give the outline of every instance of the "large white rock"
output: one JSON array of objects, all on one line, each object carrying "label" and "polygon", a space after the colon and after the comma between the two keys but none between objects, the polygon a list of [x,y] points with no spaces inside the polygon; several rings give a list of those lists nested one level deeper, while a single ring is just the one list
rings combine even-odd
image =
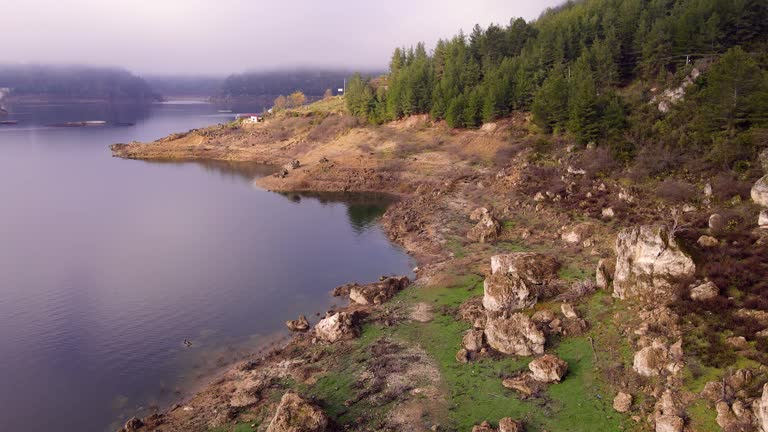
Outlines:
[{"label": "large white rock", "polygon": [[768,174],[758,180],[753,186],[751,190],[751,197],[754,202],[764,207],[768,207]]},{"label": "large white rock", "polygon": [[758,225],[761,227],[768,227],[768,210],[762,210],[759,214],[758,221]]},{"label": "large white rock", "polygon": [[519,313],[517,313],[508,318],[501,317],[495,318],[488,318],[485,330],[485,335],[487,343],[494,349],[502,353],[522,356],[539,355],[544,354],[545,336],[527,316]]},{"label": "large white rock", "polygon": [[359,334],[359,329],[354,315],[347,312],[338,312],[340,313],[329,314],[315,325],[315,333],[317,337],[328,342],[333,343],[338,341],[356,338]]},{"label": "large white rock", "polygon": [[670,235],[667,226],[641,226],[623,230],[619,233],[616,244],[617,258],[613,283],[614,289],[614,296],[622,299],[631,298],[638,298],[649,303],[667,303],[678,299],[682,289],[694,275],[695,265],[692,259],[684,252]]},{"label": "large white rock", "polygon": [[690,294],[690,299],[698,301],[709,300],[715,298],[719,295],[719,288],[715,284],[710,281],[708,281],[691,289]]}]

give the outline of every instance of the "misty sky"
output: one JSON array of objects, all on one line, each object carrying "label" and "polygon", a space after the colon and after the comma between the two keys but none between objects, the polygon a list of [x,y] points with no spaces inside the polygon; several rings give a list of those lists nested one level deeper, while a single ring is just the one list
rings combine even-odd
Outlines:
[{"label": "misty sky", "polygon": [[0,28],[4,40],[0,62],[66,63],[122,66],[141,74],[226,74],[248,70],[301,66],[379,69],[385,68],[393,47],[425,41],[430,49],[437,39],[453,36],[460,28],[468,34],[475,22],[485,26],[489,23],[507,24],[514,15],[531,20],[547,7],[559,4],[562,0],[380,0],[161,0],[0,0],[0,12],[3,18]]}]

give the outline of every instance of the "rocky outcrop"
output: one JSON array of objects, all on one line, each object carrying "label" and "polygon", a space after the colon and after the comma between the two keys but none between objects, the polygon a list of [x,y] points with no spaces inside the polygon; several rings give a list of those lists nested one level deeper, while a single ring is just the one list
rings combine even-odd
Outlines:
[{"label": "rocky outcrop", "polygon": [[474,210],[470,216],[471,220],[478,220],[477,224],[467,232],[467,237],[469,240],[481,243],[487,243],[496,241],[501,231],[501,223],[485,208],[479,208]]},{"label": "rocky outcrop", "polygon": [[616,396],[613,401],[613,409],[620,413],[625,413],[630,410],[633,399],[632,395],[628,393],[623,392],[619,392]]},{"label": "rocky outcrop", "polygon": [[286,321],[286,325],[290,331],[295,332],[304,332],[309,331],[310,325],[307,319],[303,314],[296,320],[290,320]]},{"label": "rocky outcrop", "polygon": [[324,432],[328,429],[329,421],[320,408],[302,398],[297,394],[293,392],[288,392],[282,397],[274,417],[265,432]]},{"label": "rocky outcrop", "polygon": [[682,432],[684,427],[684,419],[678,416],[672,415],[663,415],[656,418],[655,423],[655,432]]},{"label": "rocky outcrop", "polygon": [[614,296],[622,299],[637,298],[648,303],[671,302],[679,298],[682,289],[694,275],[695,267],[693,260],[680,248],[665,226],[641,226],[621,231],[616,242],[617,258],[614,279]]},{"label": "rocky outcrop", "polygon": [[508,417],[506,417],[499,420],[499,425],[498,429],[491,426],[489,422],[485,421],[478,425],[473,426],[472,432],[524,432],[523,424]]},{"label": "rocky outcrop", "polygon": [[143,427],[144,423],[140,419],[136,417],[133,417],[127,421],[124,426],[119,432],[132,432],[137,431]]},{"label": "rocky outcrop", "polygon": [[715,284],[710,281],[704,283],[691,288],[690,293],[690,299],[697,301],[702,301],[709,300],[715,298],[719,295],[719,288]]},{"label": "rocky outcrop", "polygon": [[759,213],[758,220],[758,226],[761,227],[768,227],[768,210],[763,210]]},{"label": "rocky outcrop", "polygon": [[315,334],[320,339],[332,343],[342,340],[346,340],[353,339],[359,336],[360,332],[357,318],[354,313],[344,312],[328,313],[325,318],[318,322],[315,328]]},{"label": "rocky outcrop", "polygon": [[527,316],[519,313],[517,313],[508,318],[502,317],[488,319],[485,328],[485,334],[486,340],[490,347],[498,351],[506,354],[523,356],[540,355],[544,353],[545,336]]},{"label": "rocky outcrop", "polygon": [[396,293],[410,285],[410,279],[406,276],[398,276],[396,277],[388,277],[378,282],[364,285],[354,285],[350,287],[349,296],[350,300],[356,303],[366,305],[380,304],[385,302],[392,298]]},{"label": "rocky outcrop", "polygon": [[764,207],[768,207],[768,174],[758,180],[753,186],[751,190],[751,197],[753,201],[759,205]]},{"label": "rocky outcrop", "polygon": [[531,372],[534,379],[540,382],[547,383],[551,383],[560,382],[567,372],[568,366],[567,362],[564,361],[556,356],[548,354],[546,354],[528,363],[528,367]]},{"label": "rocky outcrop", "polygon": [[490,311],[512,311],[532,307],[537,301],[542,287],[550,281],[556,278],[556,274],[559,264],[553,257],[536,253],[521,252],[509,254],[492,256],[491,261],[491,269],[492,273],[484,282],[483,306]]}]

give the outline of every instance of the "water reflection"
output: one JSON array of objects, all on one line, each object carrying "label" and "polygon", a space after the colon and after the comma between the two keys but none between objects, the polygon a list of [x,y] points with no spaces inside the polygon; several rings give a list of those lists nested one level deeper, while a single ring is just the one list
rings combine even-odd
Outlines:
[{"label": "water reflection", "polygon": [[296,203],[301,202],[302,198],[310,198],[318,201],[322,204],[329,204],[342,203],[346,205],[347,209],[347,216],[351,226],[356,232],[361,233],[376,223],[381,216],[385,213],[387,208],[397,200],[396,196],[380,193],[316,192],[292,192],[290,193],[283,193],[288,199]]}]

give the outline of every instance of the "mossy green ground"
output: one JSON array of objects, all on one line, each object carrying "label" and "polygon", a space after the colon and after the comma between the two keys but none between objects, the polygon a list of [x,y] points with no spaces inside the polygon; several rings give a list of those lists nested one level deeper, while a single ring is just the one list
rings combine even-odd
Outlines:
[{"label": "mossy green ground", "polygon": [[397,338],[418,344],[437,361],[444,383],[450,410],[449,427],[459,430],[467,430],[486,419],[496,423],[502,416],[525,420],[530,431],[547,430],[551,432],[564,431],[610,431],[631,429],[632,425],[625,417],[614,412],[611,407],[612,395],[594,372],[594,355],[587,335],[556,342],[551,350],[569,363],[569,373],[562,383],[550,386],[542,398],[526,401],[520,400],[515,393],[501,386],[502,378],[516,371],[526,369],[530,358],[508,357],[497,360],[486,359],[466,364],[457,363],[454,356],[460,348],[461,336],[469,327],[466,323],[456,320],[451,312],[468,298],[482,293],[482,282],[478,276],[465,276],[455,287],[411,289],[401,293],[396,300],[405,303],[426,302],[434,305],[435,319],[428,323],[408,322],[386,332]]}]

